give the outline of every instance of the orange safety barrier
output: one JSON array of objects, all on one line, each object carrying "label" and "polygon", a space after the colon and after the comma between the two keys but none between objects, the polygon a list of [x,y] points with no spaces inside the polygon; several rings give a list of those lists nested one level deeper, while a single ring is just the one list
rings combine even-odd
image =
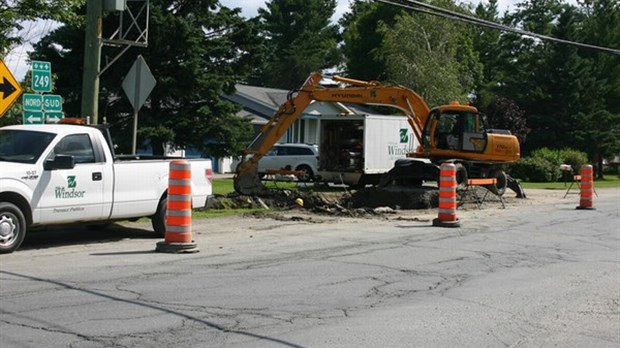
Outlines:
[{"label": "orange safety barrier", "polygon": [[580,200],[579,205],[576,209],[582,209],[591,210],[595,209],[593,205],[594,186],[593,181],[593,166],[588,164],[581,166],[580,175]]},{"label": "orange safety barrier", "polygon": [[461,225],[456,215],[457,203],[457,197],[456,190],[457,186],[456,177],[456,166],[452,163],[446,163],[441,164],[440,169],[439,192],[439,202],[438,217],[433,220],[433,226],[446,227],[457,227]]},{"label": "orange safety barrier", "polygon": [[157,244],[157,250],[167,252],[197,252],[196,245],[192,239],[192,223],[191,216],[192,212],[191,189],[191,168],[190,163],[186,160],[175,160],[170,162],[167,204],[166,220],[165,241]]}]

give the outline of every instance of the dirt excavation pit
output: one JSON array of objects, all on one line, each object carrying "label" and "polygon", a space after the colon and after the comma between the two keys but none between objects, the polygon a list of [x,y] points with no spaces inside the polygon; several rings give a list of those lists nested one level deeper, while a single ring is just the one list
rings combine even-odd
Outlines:
[{"label": "dirt excavation pit", "polygon": [[282,210],[302,208],[307,211],[319,214],[342,215],[359,217],[363,216],[388,214],[393,213],[397,210],[422,209],[436,208],[438,204],[438,188],[428,187],[404,188],[389,187],[385,188],[368,187],[360,190],[347,190],[327,192],[308,192],[285,189],[273,189],[269,195],[260,196],[250,196],[233,193],[223,196],[217,195],[210,209],[267,209]]}]

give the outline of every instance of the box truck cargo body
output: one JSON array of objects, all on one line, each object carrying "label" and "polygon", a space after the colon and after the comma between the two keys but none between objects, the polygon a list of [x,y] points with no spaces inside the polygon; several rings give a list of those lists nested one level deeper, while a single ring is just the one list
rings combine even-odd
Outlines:
[{"label": "box truck cargo body", "polygon": [[393,167],[396,160],[406,157],[407,153],[413,152],[419,144],[404,116],[370,115],[348,115],[346,116],[324,116],[320,118],[319,174],[321,181],[356,186],[361,186],[369,184],[377,184],[381,175],[387,172]]}]

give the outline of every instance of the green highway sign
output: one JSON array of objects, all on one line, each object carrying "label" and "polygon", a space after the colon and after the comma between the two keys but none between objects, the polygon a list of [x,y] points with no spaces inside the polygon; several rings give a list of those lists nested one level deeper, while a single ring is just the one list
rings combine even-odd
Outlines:
[{"label": "green highway sign", "polygon": [[43,110],[48,111],[62,111],[62,97],[59,95],[43,95]]},{"label": "green highway sign", "polygon": [[36,112],[28,111],[24,111],[23,114],[23,124],[43,124],[44,122],[43,112],[38,111]]},{"label": "green highway sign", "polygon": [[51,92],[52,88],[52,84],[51,63],[43,61],[32,61],[32,80],[31,86],[34,92]]},{"label": "green highway sign", "polygon": [[45,119],[45,123],[59,123],[62,118],[64,117],[64,113],[62,112],[46,112],[44,113]]},{"label": "green highway sign", "polygon": [[43,102],[43,98],[42,96],[38,94],[24,93],[22,98],[23,104],[23,110],[26,111],[40,111],[42,110]]}]

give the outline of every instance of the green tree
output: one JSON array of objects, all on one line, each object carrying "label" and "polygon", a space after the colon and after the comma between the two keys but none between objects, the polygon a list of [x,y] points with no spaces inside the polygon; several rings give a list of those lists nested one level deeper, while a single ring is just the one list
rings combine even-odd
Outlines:
[{"label": "green tree", "polygon": [[[534,149],[555,144],[560,148],[567,136],[558,131],[560,125],[569,116],[560,113],[557,107],[557,102],[564,102],[559,96],[554,84],[562,74],[559,67],[553,64],[554,50],[557,44],[512,33],[505,33],[501,35],[499,44],[501,50],[498,56],[498,67],[502,78],[494,89],[496,93],[515,101],[526,113],[528,127],[532,130],[523,146],[525,154]],[[510,26],[517,27],[540,34],[552,36],[563,9],[557,0],[528,0],[522,3],[518,4],[517,11],[504,17],[504,22]]]},{"label": "green tree", "polygon": [[519,139],[520,143],[524,142],[530,130],[527,126],[525,112],[513,101],[501,96],[497,95],[485,110],[490,128],[510,130],[512,134],[516,135]]},{"label": "green tree", "polygon": [[343,28],[343,53],[345,58],[347,74],[352,77],[364,80],[382,80],[386,79],[387,64],[384,56],[378,52],[384,39],[385,32],[378,28],[392,28],[396,21],[396,15],[405,13],[401,7],[375,2],[369,2],[362,0],[354,0],[351,4],[351,11],[343,16],[340,23]]},{"label": "green tree", "polygon": [[[582,55],[590,61],[589,79],[590,83],[585,90],[583,101],[585,105],[582,112],[579,125],[575,132],[578,139],[582,141],[587,152],[597,168],[596,172],[598,177],[602,177],[603,158],[615,156],[620,153],[620,56],[599,52],[587,51]],[[620,4],[613,0],[583,0],[583,8],[586,18],[583,22],[584,41],[592,44],[607,47],[620,48]]]},{"label": "green tree", "polygon": [[[464,100],[468,98],[474,87],[474,82],[480,73],[481,67],[478,62],[477,56],[473,51],[473,43],[469,36],[468,28],[461,24],[439,17],[415,13],[405,13],[398,16],[396,22],[392,28],[385,25],[380,28],[384,37],[380,52],[386,64],[387,77],[397,83],[408,86],[417,92],[431,105],[444,104],[454,100]],[[433,2],[445,8],[457,9],[453,2],[449,0]]]},{"label": "green tree", "polygon": [[[500,55],[500,41],[501,33],[499,30],[483,27],[474,27],[478,31],[478,35],[472,35],[473,39],[473,48],[478,55],[479,60],[482,65],[482,72],[476,82],[475,92],[476,98],[476,104],[485,109],[495,100],[495,89],[502,80],[502,76],[501,61],[497,60]],[[491,0],[487,2],[480,2],[475,10],[475,16],[481,19],[492,22],[501,23],[501,19],[498,11],[497,0]]]},{"label": "green tree", "polygon": [[[142,55],[156,78],[157,84],[139,114],[139,143],[146,138],[150,139],[156,154],[163,154],[164,144],[171,143],[181,147],[193,146],[209,154],[217,156],[236,155],[242,150],[251,134],[249,121],[240,119],[235,114],[241,108],[222,99],[221,95],[233,93],[236,82],[244,80],[252,71],[255,57],[253,53],[260,44],[255,22],[242,19],[237,8],[233,10],[221,6],[217,0],[197,0],[170,3],[164,0],[151,0],[148,48],[131,48],[109,69],[101,77],[99,120],[105,118],[113,127],[113,132],[124,136],[116,138],[122,153],[130,150],[133,111],[121,87],[121,82],[138,54]],[[49,60],[59,73],[58,88],[69,106],[77,115],[81,84],[80,70],[84,41],[83,26],[65,26],[54,31],[37,45],[31,58]],[[114,29],[115,16],[107,16],[103,26],[105,31]],[[103,56],[113,57],[118,51],[104,45]]]},{"label": "green tree", "polygon": [[74,23],[78,22],[82,19],[76,14],[75,10],[85,2],[85,0],[0,0],[0,57],[4,57],[12,48],[23,43],[24,37],[19,35],[19,31],[23,29],[23,23],[26,21],[33,21],[39,19],[48,19],[66,23]]},{"label": "green tree", "polygon": [[[591,161],[599,162],[597,174],[601,175],[602,158],[615,155],[620,151],[620,120],[620,60],[618,56],[604,52],[507,33],[502,33],[499,38],[500,51],[495,55],[495,61],[488,62],[481,53],[481,59],[485,64],[486,93],[491,96],[497,94],[513,100],[526,112],[528,127],[532,129],[524,146],[524,153],[543,147],[558,149],[565,147],[572,147],[588,153]],[[528,0],[519,4],[517,11],[504,17],[504,22],[512,26],[566,40],[587,43],[600,46],[616,48],[620,47],[620,6],[613,0],[583,1],[576,7],[557,0]],[[477,50],[487,53],[479,44]],[[488,74],[489,63],[492,68],[492,74]],[[496,84],[492,75],[499,77]]]},{"label": "green tree", "polygon": [[337,46],[339,39],[338,25],[330,23],[330,18],[335,12],[336,0],[272,0],[266,3],[266,9],[259,7],[258,16],[262,25],[262,36],[266,38],[265,44],[269,55],[261,66],[261,71],[257,72],[251,81],[254,84],[275,88],[290,89],[298,88],[313,71],[336,66],[340,61],[340,53]]}]

